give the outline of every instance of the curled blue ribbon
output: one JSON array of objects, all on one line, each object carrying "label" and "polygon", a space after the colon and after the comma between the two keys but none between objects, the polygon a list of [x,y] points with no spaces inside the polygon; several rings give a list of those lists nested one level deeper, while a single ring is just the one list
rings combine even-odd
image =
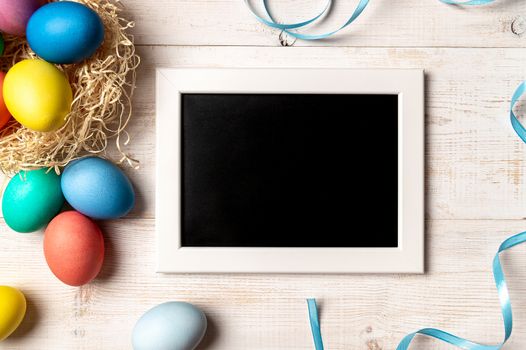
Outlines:
[{"label": "curled blue ribbon", "polygon": [[[522,243],[526,242],[526,232],[522,232],[507,239],[501,244],[493,260],[493,273],[498,293],[502,313],[505,332],[504,340],[500,344],[494,345],[485,345],[476,343],[468,340],[434,328],[425,328],[405,336],[396,348],[398,350],[407,350],[415,336],[419,334],[428,336],[448,343],[465,350],[500,350],[506,342],[511,336],[513,324],[512,317],[512,309],[507,286],[500,260],[500,253]],[[310,322],[316,350],[323,350],[323,345],[320,326],[318,318],[316,303],[314,299],[308,299],[309,314]],[[524,84],[522,84],[522,88],[524,91]]]},{"label": "curled blue ribbon", "polygon": [[[243,0],[252,14],[257,20],[266,25],[273,28],[279,29],[291,36],[297,39],[308,40],[317,40],[327,38],[337,33],[345,28],[357,19],[368,5],[369,0],[360,0],[354,11],[346,22],[341,26],[335,30],[327,33],[312,35],[299,33],[290,30],[301,28],[309,25],[321,18],[328,10],[332,6],[333,0],[328,0],[326,4],[320,12],[310,19],[295,23],[285,24],[277,23],[268,6],[268,0],[262,0],[267,19],[257,14],[251,5],[249,0]],[[461,5],[465,6],[470,5],[484,5],[492,2],[495,0],[439,0],[443,3],[451,5]]]},{"label": "curled blue ribbon", "polygon": [[500,253],[522,243],[526,242],[526,232],[522,232],[507,239],[501,244],[493,260],[493,274],[499,298],[505,331],[504,339],[500,344],[494,345],[487,345],[479,344],[437,329],[431,328],[425,328],[404,337],[398,346],[396,350],[407,350],[414,337],[418,334],[424,335],[441,340],[465,350],[500,350],[511,336],[513,325],[512,309],[507,285],[500,261]]},{"label": "curled blue ribbon", "polygon": [[286,24],[281,24],[277,23],[270,11],[268,4],[268,0],[262,0],[266,14],[269,19],[265,19],[257,14],[250,4],[249,0],[244,0],[251,13],[254,15],[257,20],[273,28],[280,29],[289,35],[295,38],[305,40],[316,40],[328,38],[346,27],[356,20],[367,6],[370,0],[360,0],[354,11],[350,17],[342,26],[335,30],[327,33],[314,35],[304,34],[291,31],[289,29],[296,29],[307,26],[317,20],[325,14],[332,5],[333,0],[329,0],[320,13],[309,19],[298,23]]},{"label": "curled blue ribbon", "polygon": [[511,103],[510,116],[511,125],[519,137],[526,143],[526,130],[524,126],[520,123],[513,110],[514,107],[520,98],[526,91],[526,81],[523,81],[517,88],[512,97]]}]

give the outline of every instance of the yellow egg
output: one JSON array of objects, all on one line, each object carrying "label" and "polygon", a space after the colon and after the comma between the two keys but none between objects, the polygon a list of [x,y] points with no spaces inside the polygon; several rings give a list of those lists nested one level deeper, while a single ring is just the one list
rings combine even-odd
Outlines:
[{"label": "yellow egg", "polygon": [[26,308],[26,300],[23,294],[18,290],[8,286],[0,286],[0,341],[2,341],[8,337],[20,324],[25,316]]},{"label": "yellow egg", "polygon": [[66,76],[55,66],[45,61],[37,59],[20,61],[9,70],[4,80],[3,91],[4,100],[9,111],[16,120],[24,126],[30,129],[43,132],[54,131],[64,125],[66,116],[71,111],[72,91]]}]

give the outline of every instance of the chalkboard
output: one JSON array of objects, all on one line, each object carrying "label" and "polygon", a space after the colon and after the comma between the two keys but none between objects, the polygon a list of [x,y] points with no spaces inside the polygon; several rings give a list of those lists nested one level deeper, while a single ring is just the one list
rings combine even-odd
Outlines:
[{"label": "chalkboard", "polygon": [[183,247],[398,247],[398,95],[336,94],[205,94],[184,93],[181,97],[182,136],[181,141],[181,202],[181,243]]}]

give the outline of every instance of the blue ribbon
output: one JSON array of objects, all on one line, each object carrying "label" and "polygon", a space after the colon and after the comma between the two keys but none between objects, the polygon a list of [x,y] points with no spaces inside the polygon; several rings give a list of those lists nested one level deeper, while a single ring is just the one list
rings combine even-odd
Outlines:
[{"label": "blue ribbon", "polygon": [[[430,328],[426,328],[410,334],[403,338],[396,350],[407,350],[413,338],[418,334],[426,335],[446,342],[466,350],[498,350],[502,348],[511,335],[513,326],[512,310],[505,278],[501,265],[499,254],[504,251],[522,243],[526,242],[526,231],[509,238],[502,243],[493,261],[493,273],[499,297],[503,319],[505,332],[504,340],[499,345],[484,345],[475,343],[437,329]],[[526,91],[526,81],[523,81],[517,88],[512,96],[510,110],[510,120],[513,128],[522,141],[526,143],[526,130],[514,113],[513,109],[520,98]]]},{"label": "blue ribbon", "polygon": [[526,232],[522,232],[505,240],[500,246],[493,260],[493,273],[499,298],[505,331],[504,339],[499,345],[485,345],[476,343],[437,329],[431,328],[425,328],[404,337],[398,346],[396,350],[407,350],[414,337],[418,334],[424,335],[441,340],[465,350],[498,350],[502,348],[511,335],[513,326],[512,309],[507,285],[500,261],[500,253],[522,243],[526,242]]},{"label": "blue ribbon", "polygon": [[[476,343],[451,334],[438,329],[430,328],[425,328],[410,334],[403,338],[396,350],[407,350],[414,337],[419,334],[428,336],[451,344],[465,350],[500,350],[510,337],[512,332],[512,309],[507,286],[500,260],[500,253],[522,243],[526,242],[526,232],[522,232],[507,239],[501,244],[493,260],[493,273],[498,293],[502,313],[505,332],[504,340],[499,345],[485,345]],[[311,327],[316,350],[323,350],[323,345],[317,311],[316,303],[314,299],[308,299],[309,314]],[[521,85],[523,93],[525,88],[524,83]]]},{"label": "blue ribbon", "polygon": [[450,0],[439,0],[442,2],[449,5],[483,5],[488,4],[493,2],[495,0],[470,0],[466,1]]},{"label": "blue ribbon", "polygon": [[[340,27],[333,31],[321,34],[314,35],[304,34],[292,31],[289,30],[293,29],[298,29],[309,25],[321,18],[328,10],[332,6],[333,0],[328,0],[326,4],[320,12],[310,19],[295,23],[285,24],[277,23],[268,6],[268,0],[262,0],[264,9],[266,13],[267,19],[257,14],[251,5],[249,0],[244,0],[247,7],[257,20],[270,27],[282,30],[289,35],[295,38],[305,40],[317,40],[327,38],[337,33],[348,26],[358,18],[369,3],[369,0],[360,0],[354,11],[348,20]],[[495,0],[439,0],[444,3],[451,5],[484,5],[492,2]]]},{"label": "blue ribbon", "polygon": [[268,4],[268,0],[262,0],[266,14],[269,19],[265,19],[257,14],[250,4],[249,0],[245,0],[245,3],[257,20],[273,28],[280,29],[289,35],[295,38],[305,40],[316,40],[328,38],[346,27],[356,20],[367,6],[370,0],[360,0],[354,11],[350,17],[342,26],[335,30],[327,33],[314,35],[304,34],[291,31],[289,29],[296,29],[307,26],[317,20],[325,14],[332,5],[333,0],[329,0],[320,13],[309,19],[298,23],[286,24],[281,24],[277,23],[270,11]]},{"label": "blue ribbon", "polygon": [[323,350],[324,348],[321,334],[321,330],[320,325],[316,301],[315,299],[307,299],[308,309],[309,313],[309,317],[315,348],[317,350]]},{"label": "blue ribbon", "polygon": [[516,116],[513,111],[515,105],[521,96],[525,93],[526,89],[526,81],[523,81],[518,87],[512,96],[510,114],[510,118],[511,124],[513,128],[516,132],[519,137],[526,143],[526,131],[525,127],[521,124]]}]

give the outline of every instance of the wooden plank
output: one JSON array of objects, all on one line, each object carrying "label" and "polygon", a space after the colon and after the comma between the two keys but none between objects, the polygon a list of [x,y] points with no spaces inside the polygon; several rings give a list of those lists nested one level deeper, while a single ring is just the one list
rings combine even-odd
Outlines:
[{"label": "wooden plank", "polygon": [[[526,3],[522,1],[497,1],[491,5],[476,7],[463,7],[446,5],[437,0],[377,0],[372,2],[359,19],[335,38],[325,42],[297,42],[296,46],[326,46],[427,47],[526,47],[526,40],[521,35],[513,34],[512,25],[519,34],[524,31],[524,20],[526,16]],[[137,26],[134,32],[138,45],[224,45],[279,46],[279,31],[271,29],[259,23],[249,12],[242,0],[162,0],[156,1],[122,0],[126,8],[125,17],[136,20]],[[283,22],[294,22],[310,18],[323,7],[324,0],[293,0],[289,1],[271,1],[276,17]],[[325,31],[333,30],[343,24],[354,10],[358,0],[350,1],[335,1],[335,6],[325,21],[311,29],[311,33],[321,33]],[[259,0],[251,0],[258,9]]]},{"label": "wooden plank", "polygon": [[[502,338],[502,326],[497,296],[491,274],[491,260],[500,242],[509,235],[524,229],[524,221],[490,221],[478,220],[456,221],[429,221],[427,232],[427,275],[160,275],[154,273],[154,221],[142,219],[110,222],[103,225],[107,247],[106,261],[101,276],[93,283],[80,289],[62,285],[48,270],[42,252],[42,236],[38,234],[21,235],[7,232],[4,225],[0,223],[2,253],[0,257],[1,283],[19,287],[27,294],[29,301],[28,318],[14,335],[2,344],[2,349],[129,349],[131,332],[135,322],[145,310],[160,302],[171,300],[186,300],[202,307],[210,319],[211,328],[201,349],[214,350],[313,349],[307,318],[305,297],[317,297],[321,305],[321,321],[327,349],[392,349],[405,334],[424,326],[440,327],[477,341],[495,343]],[[503,260],[509,283],[514,308],[515,326],[510,350],[526,347],[526,273],[523,267],[526,263],[525,247],[518,247],[505,255]],[[445,349],[436,342],[418,341],[419,346],[428,349]]]},{"label": "wooden plank", "polygon": [[[426,158],[427,162],[426,173],[427,217],[434,219],[520,219],[526,216],[526,179],[524,175],[526,148],[508,126],[509,99],[516,86],[525,75],[526,49],[437,49],[345,48],[302,48],[178,47],[141,47],[139,51],[144,61],[138,73],[138,87],[135,94],[133,119],[129,129],[132,139],[128,151],[142,162],[139,170],[126,168],[138,193],[137,205],[130,218],[153,218],[155,209],[155,126],[154,67],[296,67],[361,68],[424,68],[426,72],[426,117],[427,131]],[[371,138],[381,122],[371,118]]]},{"label": "wooden plank", "polygon": [[[139,171],[127,170],[139,191],[139,204],[132,217],[154,218],[155,157],[154,67],[297,67],[360,68],[424,68],[426,72],[426,106],[427,142],[426,147],[427,169],[426,173],[427,217],[434,219],[519,219],[526,216],[526,180],[524,173],[526,149],[508,125],[509,99],[516,86],[525,75],[526,49],[430,49],[344,48],[299,48],[179,47],[142,47],[139,51],[143,59],[138,78],[138,87],[135,97],[135,110],[130,132],[132,139],[129,151],[142,162]],[[369,116],[355,116],[371,118],[371,138],[381,122]]]}]

